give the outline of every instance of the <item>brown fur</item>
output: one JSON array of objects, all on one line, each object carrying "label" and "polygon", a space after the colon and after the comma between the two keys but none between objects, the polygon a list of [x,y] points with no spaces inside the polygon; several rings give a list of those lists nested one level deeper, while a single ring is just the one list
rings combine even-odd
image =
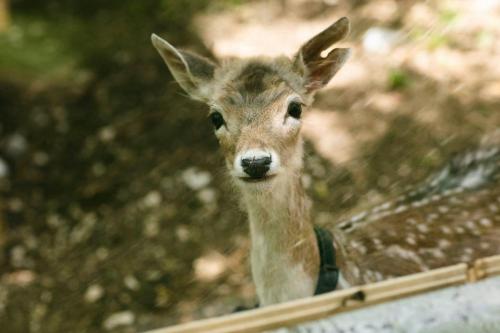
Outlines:
[{"label": "brown fur", "polygon": [[408,199],[385,204],[368,211],[360,218],[338,224],[335,232],[338,247],[342,247],[346,262],[343,266],[343,271],[347,280],[354,284],[368,283],[392,277],[410,274],[463,262],[470,263],[476,259],[500,253],[500,189],[497,174],[495,179],[491,179],[488,185],[481,188],[469,190],[458,187],[453,190],[420,198]]},{"label": "brown fur", "polygon": [[[153,42],[177,80],[192,97],[206,102],[213,112],[220,112],[225,120],[225,126],[216,132],[225,156],[228,169],[233,170],[236,156],[241,152],[257,149],[276,152],[280,162],[279,172],[262,185],[245,184],[235,177],[235,182],[241,192],[242,203],[249,215],[252,244],[252,271],[260,301],[264,305],[312,295],[318,274],[320,260],[310,216],[310,203],[301,184],[302,160],[302,140],[300,134],[300,122],[287,117],[287,104],[292,97],[307,105],[312,101],[314,90],[326,84],[347,59],[348,52],[344,49],[334,49],[323,59],[320,53],[348,33],[348,21],[344,17],[305,44],[294,58],[281,57],[273,58],[233,59],[218,65],[195,55],[178,51],[166,42],[154,37]],[[460,262],[470,262],[476,258],[500,253],[500,158],[498,142],[489,144],[494,148],[483,148],[452,163],[421,189],[414,190],[393,202],[389,202],[338,224],[333,228],[337,259],[340,270],[348,284],[355,285],[418,272]]]},{"label": "brown fur", "polygon": [[[236,59],[225,61],[218,65],[198,56],[180,51],[157,37],[153,37],[153,42],[178,82],[192,97],[207,103],[213,112],[220,112],[226,124],[216,131],[230,172],[234,172],[238,154],[255,149],[274,152],[279,160],[279,168],[273,178],[257,184],[245,183],[235,175],[235,183],[241,192],[242,202],[249,215],[252,244],[252,270],[261,304],[270,304],[312,295],[319,270],[319,256],[310,215],[310,203],[301,185],[302,159],[302,140],[300,134],[300,121],[287,116],[287,107],[291,100],[310,105],[315,90],[325,85],[341,67],[348,55],[347,49],[334,49],[324,59],[319,54],[348,33],[348,21],[344,17],[305,44],[295,57]],[[421,192],[410,193],[394,202],[385,204],[350,220],[341,223],[333,228],[338,266],[349,284],[359,284],[471,260],[500,252],[500,191],[498,185],[500,156],[496,150],[480,152],[451,167]],[[480,182],[472,188],[469,183]]]},{"label": "brown fur", "polygon": [[310,203],[303,190],[300,177],[302,169],[302,140],[300,136],[300,121],[286,114],[288,105],[292,100],[297,103],[310,104],[315,89],[320,88],[329,81],[344,62],[348,55],[346,49],[335,49],[322,61],[321,52],[346,35],[349,29],[349,21],[344,17],[312,39],[302,47],[294,58],[281,57],[273,58],[233,59],[224,61],[219,65],[201,57],[177,49],[153,34],[152,41],[177,81],[193,98],[206,102],[213,112],[220,112],[225,122],[216,132],[226,159],[226,164],[230,172],[237,171],[237,156],[243,152],[260,151],[273,152],[276,173],[261,185],[245,184],[236,177],[235,181],[242,194],[242,202],[249,215],[252,244],[251,258],[253,274],[261,304],[269,304],[312,295],[315,287],[319,269],[319,254],[310,217]]}]

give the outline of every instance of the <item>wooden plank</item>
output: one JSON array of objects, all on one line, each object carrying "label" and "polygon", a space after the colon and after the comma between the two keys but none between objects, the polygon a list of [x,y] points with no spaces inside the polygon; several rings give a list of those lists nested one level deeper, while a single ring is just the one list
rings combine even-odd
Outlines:
[{"label": "wooden plank", "polygon": [[229,315],[217,318],[213,318],[150,331],[145,333],[197,333],[201,332],[214,333],[224,333],[259,332],[296,324],[307,321],[318,319],[334,314],[380,303],[427,291],[467,282],[467,272],[468,268],[466,264],[455,265],[430,271],[338,291],[318,296],[270,306],[262,308]]},{"label": "wooden plank", "polygon": [[472,282],[488,277],[500,274],[500,255],[476,260],[472,265],[460,264],[362,286],[337,291],[323,295],[298,300],[234,314],[154,330],[144,333],[197,333],[201,332],[214,333],[226,333],[259,332],[297,324],[330,316],[334,314],[402,298],[412,295],[437,289]]},{"label": "wooden plank", "polygon": [[473,266],[477,279],[481,279],[487,277],[498,275],[500,275],[500,255],[484,258],[476,260]]}]

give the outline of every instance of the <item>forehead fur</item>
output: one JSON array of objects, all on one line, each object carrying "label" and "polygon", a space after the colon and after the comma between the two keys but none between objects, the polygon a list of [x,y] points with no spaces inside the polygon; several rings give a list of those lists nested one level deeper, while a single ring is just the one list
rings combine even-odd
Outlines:
[{"label": "forehead fur", "polygon": [[249,94],[258,94],[270,89],[271,89],[284,80],[278,74],[273,67],[268,64],[263,63],[259,61],[253,61],[244,66],[234,83],[238,92],[242,95]]},{"label": "forehead fur", "polygon": [[303,75],[301,75],[301,68],[285,57],[273,58],[275,59],[257,58],[253,58],[245,60],[231,60],[222,64],[216,74],[216,79],[218,87],[214,97],[226,103],[233,104],[241,104],[251,100],[254,104],[257,99],[270,99],[274,98],[282,91],[287,88],[292,90],[299,94],[303,94]]}]

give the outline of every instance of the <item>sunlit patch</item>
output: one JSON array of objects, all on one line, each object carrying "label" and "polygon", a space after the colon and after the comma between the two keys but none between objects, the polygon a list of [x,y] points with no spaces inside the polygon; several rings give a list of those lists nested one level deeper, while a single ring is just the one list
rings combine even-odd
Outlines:
[{"label": "sunlit patch", "polygon": [[193,264],[195,277],[199,280],[205,282],[210,282],[215,280],[226,270],[227,266],[227,261],[225,257],[219,253],[215,252],[211,252],[195,260]]}]

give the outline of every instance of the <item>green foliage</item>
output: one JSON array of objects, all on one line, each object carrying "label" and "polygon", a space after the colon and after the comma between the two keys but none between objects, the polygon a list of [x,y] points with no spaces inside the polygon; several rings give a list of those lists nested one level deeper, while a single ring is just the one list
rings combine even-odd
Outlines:
[{"label": "green foliage", "polygon": [[39,78],[47,76],[52,77],[68,73],[73,69],[78,58],[72,50],[67,48],[64,44],[59,33],[59,27],[53,25],[44,20],[27,16],[16,16],[15,24],[9,28],[6,32],[0,35],[0,43],[2,46],[0,49],[0,71],[7,71],[12,75],[26,75],[31,78],[35,76]]},{"label": "green foliage", "polygon": [[447,35],[437,33],[435,34],[431,34],[429,37],[428,43],[428,47],[430,50],[434,50],[443,46],[448,45],[451,43]]},{"label": "green foliage", "polygon": [[477,35],[476,40],[477,46],[482,48],[486,48],[491,47],[493,46],[496,40],[496,35],[488,31],[479,31]]},{"label": "green foliage", "polygon": [[441,11],[439,16],[442,23],[443,22],[445,24],[450,24],[454,23],[457,19],[459,15],[459,12],[451,8],[448,8]]},{"label": "green foliage", "polygon": [[410,81],[408,74],[404,71],[400,69],[393,69],[389,72],[388,77],[388,89],[391,90],[400,90],[405,88],[409,85]]}]

